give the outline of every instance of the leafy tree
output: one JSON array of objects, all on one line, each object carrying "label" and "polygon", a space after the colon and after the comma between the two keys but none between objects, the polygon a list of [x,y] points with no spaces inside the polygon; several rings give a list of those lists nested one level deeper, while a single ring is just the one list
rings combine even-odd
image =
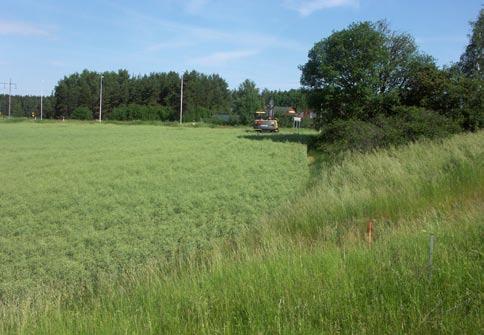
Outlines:
[{"label": "leafy tree", "polygon": [[[470,43],[461,59],[461,62],[449,68],[439,69],[434,63],[416,64],[412,64],[410,71],[410,78],[404,90],[401,91],[402,103],[409,106],[416,106],[435,111],[457,122],[465,130],[474,131],[480,128],[484,125],[484,103],[483,80],[479,73],[470,71],[473,67],[471,66],[463,66],[463,60],[468,60],[471,58],[466,56],[471,48],[473,43]],[[478,69],[478,64],[473,68]],[[475,29],[477,24],[473,24]]]},{"label": "leafy tree", "polygon": [[147,106],[135,104],[131,104],[126,106],[115,107],[112,113],[110,114],[109,119],[113,120],[130,121],[134,120],[161,121],[165,121],[169,119],[173,112],[170,107],[155,105],[149,105]]},{"label": "leafy tree", "polygon": [[469,43],[464,53],[460,59],[459,66],[462,72],[466,75],[470,77],[474,77],[483,80],[484,78],[484,9],[481,9],[478,17],[476,21],[471,23],[472,28],[472,32]]},{"label": "leafy tree", "polygon": [[259,90],[254,82],[248,79],[246,79],[233,94],[234,98],[234,113],[239,116],[241,123],[248,124],[253,118],[253,114],[258,110],[262,108],[262,103],[259,94]]},{"label": "leafy tree", "polygon": [[410,77],[411,64],[418,63],[428,63],[432,59],[419,54],[413,38],[406,34],[399,34],[391,31],[386,22],[363,22],[352,24],[346,29],[334,33],[328,37],[315,44],[308,54],[309,61],[301,67],[302,72],[301,83],[309,89],[309,103],[318,113],[317,128],[336,119],[347,119],[356,118],[362,120],[368,120],[381,113],[389,113],[394,105],[399,103],[399,93],[407,84]]},{"label": "leafy tree", "polygon": [[369,150],[377,146],[405,143],[423,137],[442,137],[463,130],[478,130],[484,123],[482,80],[480,70],[483,53],[482,42],[482,10],[479,19],[474,25],[470,44],[457,67],[439,69],[431,57],[419,53],[413,38],[407,34],[397,33],[390,30],[386,22],[372,23],[368,22],[356,23],[316,43],[309,53],[309,60],[302,68],[301,82],[309,89],[309,102],[318,112],[317,126],[321,131],[319,140],[314,144],[327,151],[351,149],[360,150]]},{"label": "leafy tree", "polygon": [[89,108],[83,106],[75,108],[71,115],[71,118],[81,120],[91,120],[93,115],[91,110]]},{"label": "leafy tree", "polygon": [[275,106],[293,107],[300,111],[302,111],[308,108],[307,98],[306,93],[301,89],[292,89],[285,91],[272,91],[265,88],[261,93],[261,95],[264,105],[268,105],[272,98]]},{"label": "leafy tree", "polygon": [[[23,117],[31,117],[32,113],[34,113],[39,116],[40,114],[40,96],[23,95],[16,95],[11,98],[12,105],[11,106],[11,112],[12,116]],[[54,105],[54,96],[43,96],[43,117],[48,118],[53,117]],[[0,93],[0,113],[5,117],[8,113],[8,96]]]}]

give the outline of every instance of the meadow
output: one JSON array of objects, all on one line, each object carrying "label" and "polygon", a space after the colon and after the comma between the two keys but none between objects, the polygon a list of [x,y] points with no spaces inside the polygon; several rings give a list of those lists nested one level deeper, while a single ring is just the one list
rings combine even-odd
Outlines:
[{"label": "meadow", "polygon": [[[160,262],[154,257],[125,259],[117,264],[139,264],[133,267],[124,267],[119,276],[90,278],[95,285],[77,295],[67,286],[45,295],[42,300],[28,299],[6,302],[0,310],[0,332],[34,334],[72,333],[81,334],[225,334],[246,333],[294,334],[347,333],[369,334],[382,333],[480,333],[484,325],[481,309],[482,297],[484,206],[484,132],[464,134],[440,141],[424,141],[364,154],[349,152],[336,161],[312,153],[308,161],[305,147],[291,134],[255,137],[245,135],[241,129],[168,129],[158,127],[110,125],[100,128],[123,143],[112,155],[131,147],[123,141],[135,134],[147,137],[143,145],[134,146],[130,154],[154,144],[152,137],[165,136],[184,144],[179,150],[212,140],[233,143],[235,156],[246,155],[248,161],[234,163],[228,172],[220,161],[214,171],[230,177],[235,169],[243,169],[247,174],[231,192],[259,183],[280,183],[274,194],[266,186],[263,193],[267,198],[237,197],[237,206],[247,206],[246,216],[230,216],[224,226],[228,229],[216,234],[195,232],[190,242],[178,240],[185,252]],[[85,134],[84,141],[97,145],[93,138],[102,137],[95,124],[50,126],[50,137],[65,138],[66,133]],[[19,148],[29,147],[23,139],[45,125],[8,125],[10,134],[18,134]],[[117,171],[107,168],[117,160],[102,161],[111,154],[107,151],[97,157],[112,176]],[[373,244],[369,245],[365,232],[370,219],[374,226]],[[100,263],[98,273],[120,273]],[[435,240],[431,263],[429,257],[429,241],[432,234]],[[262,160],[277,149],[269,163],[250,159],[255,155]],[[125,244],[123,249],[130,255],[132,249],[142,244]],[[139,187],[138,201],[142,201],[146,183]],[[255,176],[266,165],[271,174]],[[96,255],[95,249],[83,250],[85,255]],[[192,244],[198,238],[207,242],[202,245]],[[96,150],[90,146],[85,152],[94,155]],[[197,139],[193,142],[184,137],[189,134]],[[21,188],[12,186],[11,193],[17,193]],[[12,156],[19,155],[18,151],[7,151]],[[141,178],[129,186],[135,189]],[[152,152],[146,149],[146,154],[153,159]],[[176,155],[170,149],[164,155]],[[227,180],[219,189],[227,189]],[[35,234],[31,233],[29,241],[35,240]],[[280,167],[280,175],[273,174]],[[88,159],[84,153],[82,163]]]},{"label": "meadow", "polygon": [[156,260],[161,262],[206,249],[214,239],[236,235],[243,227],[256,225],[260,216],[304,187],[308,175],[306,149],[300,144],[288,142],[272,143],[247,139],[245,129],[178,128],[143,125],[129,126],[75,122],[43,122],[0,122],[0,265],[0,299],[7,300],[49,288],[70,287],[77,291],[96,282],[100,276],[115,276],[128,267]]}]

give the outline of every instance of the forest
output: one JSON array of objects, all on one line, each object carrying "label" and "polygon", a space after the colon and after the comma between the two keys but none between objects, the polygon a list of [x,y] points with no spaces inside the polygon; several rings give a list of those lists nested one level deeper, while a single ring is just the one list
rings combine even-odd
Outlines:
[{"label": "forest", "polygon": [[[98,117],[99,109],[100,79],[103,75],[103,119],[125,121],[142,120],[174,121],[179,120],[181,76],[177,72],[151,73],[147,75],[130,75],[127,70],[100,73],[85,70],[80,73],[75,73],[61,79],[55,88],[52,96],[44,97],[43,117],[56,119],[67,118],[90,120]],[[284,91],[260,90],[252,80],[245,80],[236,90],[230,90],[226,81],[216,73],[208,75],[195,71],[183,73],[183,120],[189,122],[196,121],[238,123],[249,124],[255,111],[263,108],[272,98],[275,106],[292,107],[304,110],[307,106],[304,93],[299,89]],[[40,96],[13,96],[11,110],[14,117],[31,117],[33,113],[40,115]],[[0,105],[4,115],[7,114],[8,103],[6,95],[0,95]],[[226,118],[216,118],[223,114]]]}]

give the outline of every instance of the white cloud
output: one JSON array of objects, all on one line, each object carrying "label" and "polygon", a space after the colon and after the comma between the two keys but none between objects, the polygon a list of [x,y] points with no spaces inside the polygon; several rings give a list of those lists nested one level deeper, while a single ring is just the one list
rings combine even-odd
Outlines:
[{"label": "white cloud", "polygon": [[150,31],[158,31],[159,36],[164,36],[164,38],[159,40],[153,40],[144,47],[144,52],[158,52],[164,50],[180,49],[193,47],[199,45],[212,46],[216,43],[218,48],[223,42],[224,48],[238,50],[233,52],[224,52],[214,53],[208,56],[197,59],[203,63],[214,63],[218,61],[227,62],[227,58],[236,59],[247,57],[254,54],[254,50],[258,50],[256,53],[263,50],[274,49],[299,50],[303,46],[297,41],[283,37],[252,31],[253,32],[228,29],[223,30],[182,22],[178,22],[139,12],[131,8],[119,5],[119,3],[107,2],[114,8],[123,14],[124,20],[128,19],[133,20],[133,25],[136,26],[138,21],[140,26],[150,25]]},{"label": "white cloud", "polygon": [[33,36],[49,36],[52,34],[47,29],[28,23],[24,22],[14,21],[8,21],[0,20],[0,35],[10,35]]},{"label": "white cloud", "polygon": [[194,63],[201,65],[209,66],[216,65],[222,65],[227,63],[231,61],[243,59],[257,54],[260,51],[254,50],[234,50],[236,51],[231,51],[215,52],[207,56],[201,57],[193,60]]},{"label": "white cloud", "polygon": [[179,29],[180,33],[176,33],[176,38],[156,42],[146,46],[144,51],[151,52],[156,52],[162,50],[168,50],[195,47],[197,45],[212,43],[223,43],[237,49],[268,49],[272,48],[296,50],[301,48],[301,44],[296,41],[288,39],[283,39],[276,36],[261,33],[249,32],[236,32],[215,30],[207,28],[185,26]]},{"label": "white cloud", "polygon": [[334,8],[339,7],[358,7],[359,3],[359,0],[283,0],[286,7],[297,11],[300,15],[305,16],[311,15],[314,12],[326,9]]},{"label": "white cloud", "polygon": [[208,28],[184,25],[185,26],[179,26],[176,32],[174,32],[175,37],[150,44],[145,47],[145,52],[157,52],[161,50],[169,50],[187,48],[193,47],[197,45],[215,43],[223,43],[238,50],[255,49],[259,50],[272,48],[281,49],[296,50],[301,48],[301,44],[296,41],[288,39],[283,39],[273,35],[253,32],[227,31],[216,30]]}]

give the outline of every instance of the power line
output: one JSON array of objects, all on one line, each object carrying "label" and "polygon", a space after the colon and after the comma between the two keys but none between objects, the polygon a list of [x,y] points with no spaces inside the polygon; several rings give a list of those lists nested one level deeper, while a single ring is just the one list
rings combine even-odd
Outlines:
[{"label": "power line", "polygon": [[1,83],[0,84],[4,86],[4,89],[8,84],[9,89],[8,96],[8,116],[10,119],[11,113],[11,92],[12,86],[15,86],[15,90],[17,88],[17,84],[16,83],[12,83],[12,81],[10,78],[8,83],[5,82]]}]

